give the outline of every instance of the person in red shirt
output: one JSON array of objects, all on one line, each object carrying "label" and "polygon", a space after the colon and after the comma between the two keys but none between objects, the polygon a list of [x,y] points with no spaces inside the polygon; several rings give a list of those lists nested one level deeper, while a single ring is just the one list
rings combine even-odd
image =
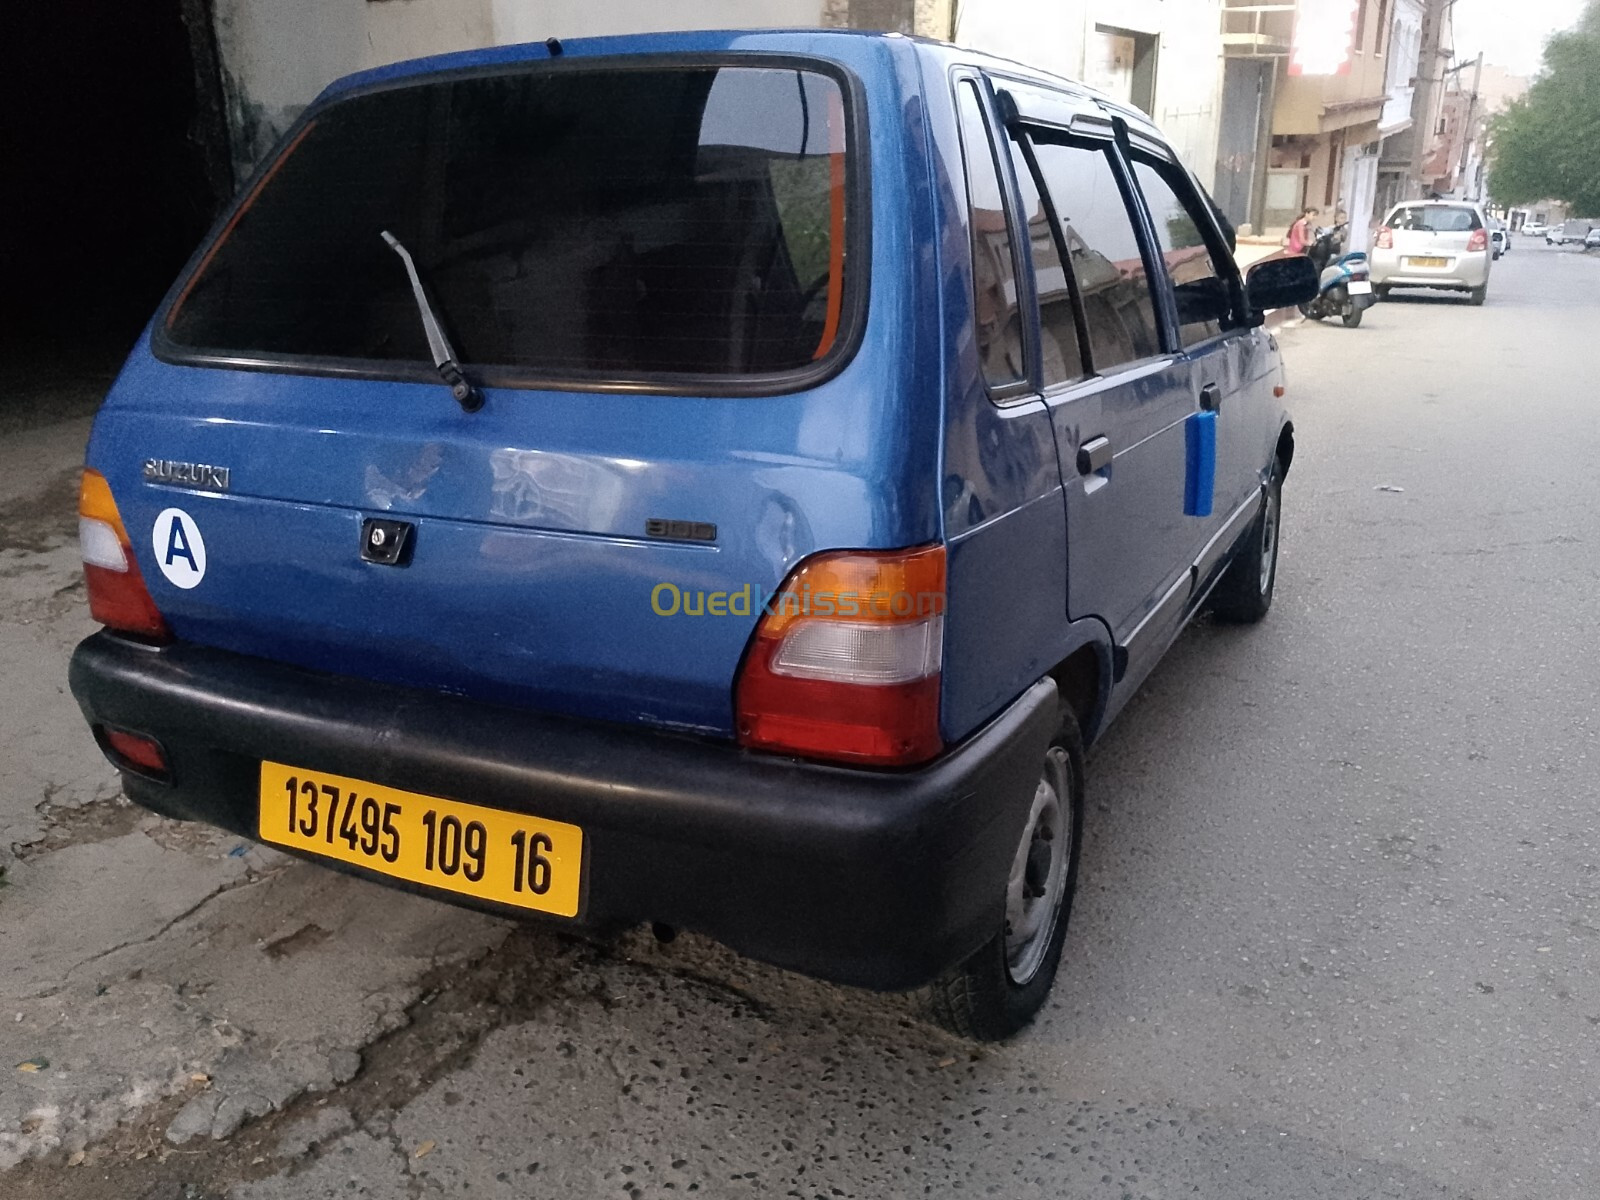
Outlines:
[{"label": "person in red shirt", "polygon": [[1313,221],[1321,213],[1317,207],[1307,207],[1301,217],[1291,226],[1285,245],[1290,255],[1304,254],[1315,238]]}]

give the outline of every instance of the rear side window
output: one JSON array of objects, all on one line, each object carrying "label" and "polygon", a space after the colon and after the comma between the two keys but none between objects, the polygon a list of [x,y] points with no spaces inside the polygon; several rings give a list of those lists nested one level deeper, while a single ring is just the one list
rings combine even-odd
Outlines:
[{"label": "rear side window", "polygon": [[1168,275],[1174,289],[1182,343],[1186,348],[1218,335],[1231,310],[1227,285],[1201,229],[1206,218],[1193,191],[1175,165],[1137,154],[1131,159],[1135,176],[1147,204]]},{"label": "rear side window", "polygon": [[846,98],[838,81],[819,70],[689,64],[645,69],[569,68],[449,77],[351,97],[315,114],[274,165],[180,293],[167,318],[168,339],[180,347],[246,356],[426,363],[430,358],[403,264],[379,235],[388,229],[411,251],[462,363],[563,377],[648,380],[662,375],[733,376],[797,371],[824,358],[845,339],[847,288],[860,288],[865,264],[846,256],[859,165],[846,128]]},{"label": "rear side window", "polygon": [[1393,228],[1399,230],[1434,232],[1470,232],[1481,228],[1482,224],[1476,211],[1470,207],[1442,206],[1411,206],[1397,209],[1388,223]]},{"label": "rear side window", "polygon": [[1045,388],[1083,378],[1085,370],[1075,317],[1072,284],[1063,265],[1047,211],[1025,156],[1017,142],[1012,142],[1013,162],[1026,221],[1040,312],[1042,383]]},{"label": "rear side window", "polygon": [[1084,308],[1094,369],[1101,374],[1162,352],[1152,295],[1138,238],[1106,147],[1037,135],[1033,144],[1041,172],[1060,222]]},{"label": "rear side window", "polygon": [[1027,373],[1022,337],[1015,263],[995,153],[976,86],[968,80],[958,86],[958,113],[966,163],[975,292],[974,321],[976,343],[985,381],[994,390],[1026,379]]}]

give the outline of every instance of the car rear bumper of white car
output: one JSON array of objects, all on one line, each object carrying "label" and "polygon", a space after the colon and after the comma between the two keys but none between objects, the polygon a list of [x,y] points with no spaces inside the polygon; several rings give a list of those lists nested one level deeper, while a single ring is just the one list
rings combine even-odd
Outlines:
[{"label": "car rear bumper of white car", "polygon": [[1484,286],[1489,279],[1490,251],[1444,251],[1434,254],[1375,249],[1369,255],[1371,279],[1374,285],[1382,287],[1428,287],[1469,290]]}]

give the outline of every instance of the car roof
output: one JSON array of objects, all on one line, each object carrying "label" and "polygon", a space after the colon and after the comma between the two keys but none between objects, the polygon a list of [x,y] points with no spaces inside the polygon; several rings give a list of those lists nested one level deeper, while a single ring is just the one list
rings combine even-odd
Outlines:
[{"label": "car roof", "polygon": [[832,41],[913,41],[904,34],[830,29],[763,29],[705,30],[584,37],[502,45],[445,53],[402,61],[346,75],[330,83],[318,97],[319,102],[358,88],[457,70],[543,62],[559,56],[563,59],[632,57],[679,53],[710,53],[736,51],[807,53],[805,49]]},{"label": "car roof", "polygon": [[[607,58],[679,53],[711,53],[731,51],[813,53],[830,43],[888,42],[914,46],[953,65],[963,63],[1087,97],[1126,121],[1128,125],[1165,143],[1166,137],[1147,114],[1081,82],[1023,63],[933,39],[891,32],[814,28],[783,29],[771,27],[621,35],[560,39],[558,52],[561,58]],[[317,104],[354,90],[380,84],[420,78],[446,71],[548,61],[554,56],[549,42],[533,42],[460,51],[411,59],[343,76],[329,84],[317,98]]]}]

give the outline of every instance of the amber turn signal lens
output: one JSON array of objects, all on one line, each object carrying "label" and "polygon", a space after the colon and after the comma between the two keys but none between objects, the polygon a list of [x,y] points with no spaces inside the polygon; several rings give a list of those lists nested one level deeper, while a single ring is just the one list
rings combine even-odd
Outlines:
[{"label": "amber turn signal lens", "polygon": [[144,583],[108,482],[100,472],[85,468],[81,479],[79,510],[80,544],[91,616],[109,628],[151,639],[168,640],[172,635]]}]

